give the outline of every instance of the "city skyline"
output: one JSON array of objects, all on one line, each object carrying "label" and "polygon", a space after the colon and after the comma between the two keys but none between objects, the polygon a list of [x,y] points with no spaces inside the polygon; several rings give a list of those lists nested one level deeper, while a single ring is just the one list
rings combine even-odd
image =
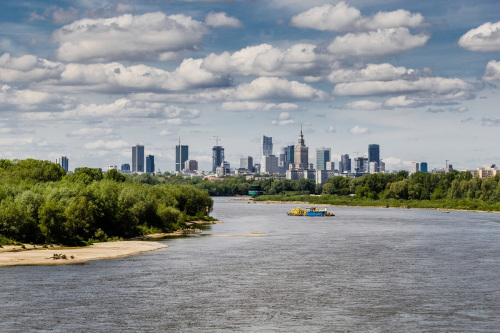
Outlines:
[{"label": "city skyline", "polygon": [[315,150],[321,147],[331,148],[333,160],[339,162],[341,155],[348,154],[354,159],[357,152],[367,154],[367,145],[375,142],[383,148],[383,158],[387,170],[409,170],[413,162],[427,161],[429,170],[445,167],[447,159],[457,171],[500,162],[498,143],[500,93],[500,1],[477,2],[444,0],[435,2],[393,0],[311,1],[279,0],[229,1],[175,0],[164,2],[61,0],[44,1],[35,0],[27,2],[3,2],[0,6],[0,136],[1,158],[12,159],[34,158],[53,161],[64,155],[70,160],[70,170],[80,166],[104,168],[130,162],[130,147],[139,141],[155,159],[156,169],[174,171],[177,140],[190,147],[189,159],[199,161],[199,170],[211,170],[214,136],[224,148],[225,158],[234,169],[242,156],[253,156],[256,162],[261,154],[259,144],[263,135],[272,136],[275,156],[282,147],[296,145],[297,130],[302,123],[309,150],[309,164],[316,161]]}]

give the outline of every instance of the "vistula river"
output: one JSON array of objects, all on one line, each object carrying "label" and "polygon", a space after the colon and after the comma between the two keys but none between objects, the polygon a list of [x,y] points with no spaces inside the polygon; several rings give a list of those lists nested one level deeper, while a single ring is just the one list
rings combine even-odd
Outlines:
[{"label": "vistula river", "polygon": [[170,248],[120,259],[94,261],[78,266],[0,267],[0,332],[354,332],[498,332],[500,328],[500,214],[406,209],[334,207],[336,217],[289,217],[284,213],[297,205],[289,204],[257,204],[215,197],[214,216],[225,222],[207,227],[202,234],[166,240]]}]

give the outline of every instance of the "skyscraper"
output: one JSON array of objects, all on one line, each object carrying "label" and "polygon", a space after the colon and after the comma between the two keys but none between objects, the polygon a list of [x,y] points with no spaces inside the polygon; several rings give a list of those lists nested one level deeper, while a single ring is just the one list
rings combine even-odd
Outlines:
[{"label": "skyscraper", "polygon": [[420,166],[418,162],[416,163],[417,162],[412,162],[411,166],[410,167],[410,174],[412,174],[420,171]]},{"label": "skyscraper", "polygon": [[224,148],[221,146],[213,146],[212,153],[212,172],[216,172],[216,168],[220,166],[224,161]]},{"label": "skyscraper", "polygon": [[380,148],[378,144],[370,144],[368,147],[368,164],[372,162],[376,162],[377,164],[377,169],[372,171],[377,172],[379,172],[378,167],[380,164]]},{"label": "skyscraper", "polygon": [[428,173],[428,166],[427,162],[421,162],[420,165],[420,171],[426,173]]},{"label": "skyscraper", "polygon": [[298,145],[294,147],[294,155],[295,169],[304,170],[304,169],[308,169],[308,148],[305,144],[302,131],[302,126],[301,124],[301,129],[298,141]]},{"label": "skyscraper", "polygon": [[245,157],[241,157],[240,160],[240,168],[245,169],[251,171],[253,171],[253,159],[251,156],[247,156]]},{"label": "skyscraper", "polygon": [[261,146],[261,156],[268,156],[273,154],[273,148],[272,137],[268,137],[264,136],[262,137]]},{"label": "skyscraper", "polygon": [[132,146],[132,172],[144,172],[144,146],[142,145],[137,144],[136,146]]},{"label": "skyscraper", "polygon": [[67,173],[68,170],[68,165],[69,161],[67,157],[66,156],[62,156],[56,159],[56,163],[60,165]]},{"label": "skyscraper", "polygon": [[181,171],[185,169],[185,161],[189,160],[189,150],[187,145],[182,145],[178,144],[180,145],[176,145],[176,158],[175,171],[180,173]]},{"label": "skyscraper", "polygon": [[355,167],[354,165],[354,170],[356,174],[364,173],[365,171],[365,158],[363,157],[356,157],[355,159],[354,157],[354,161]]},{"label": "skyscraper", "polygon": [[351,159],[349,158],[349,154],[343,154],[345,155],[341,155],[341,161],[339,167],[339,172],[342,173],[350,173],[351,171]]},{"label": "skyscraper", "polygon": [[147,155],[146,158],[146,173],[154,173],[155,169],[154,156],[152,155]]},{"label": "skyscraper", "polygon": [[294,162],[294,145],[290,145],[286,147],[286,162],[284,166],[285,170],[288,170],[291,163],[293,166]]},{"label": "skyscraper", "polygon": [[317,148],[316,151],[316,170],[326,170],[326,163],[331,161],[331,148]]}]

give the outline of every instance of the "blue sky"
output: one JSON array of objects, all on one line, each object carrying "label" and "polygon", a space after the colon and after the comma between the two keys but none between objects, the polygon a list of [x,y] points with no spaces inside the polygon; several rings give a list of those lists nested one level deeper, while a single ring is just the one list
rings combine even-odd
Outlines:
[{"label": "blue sky", "polygon": [[309,146],[310,163],[314,161],[316,147],[330,147],[336,162],[341,154],[366,155],[368,144],[379,143],[387,169],[408,169],[412,161],[429,163],[429,168],[443,168],[447,159],[458,169],[474,169],[488,163],[500,163],[499,139],[500,127],[500,1],[408,1],[386,0],[329,1],[277,0],[227,1],[194,0],[176,1],[27,1],[0,2],[0,157],[11,159],[35,158],[53,160],[62,155],[68,156],[71,170],[78,166],[101,167],[131,162],[131,145],[143,143],[147,154],[155,155],[156,168],[167,172],[174,169],[174,147],[179,139],[190,147],[190,159],[198,159],[201,169],[211,170],[211,149],[218,135],[230,165],[237,168],[240,157],[249,155],[258,161],[260,137],[273,136],[274,152],[279,154],[279,147],[296,143],[303,123],[305,143]]}]

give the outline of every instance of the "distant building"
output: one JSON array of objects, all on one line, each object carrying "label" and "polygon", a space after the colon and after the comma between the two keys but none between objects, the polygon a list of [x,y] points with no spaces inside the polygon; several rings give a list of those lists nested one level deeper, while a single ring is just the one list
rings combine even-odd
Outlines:
[{"label": "distant building", "polygon": [[55,163],[59,164],[61,167],[62,168],[67,172],[69,171],[68,166],[69,165],[69,161],[67,157],[66,156],[62,156],[58,158],[57,158]]},{"label": "distant building", "polygon": [[315,180],[316,178],[316,171],[312,170],[304,169],[293,169],[291,170],[287,170],[286,173],[286,178],[288,179],[295,180],[304,179],[311,179]]},{"label": "distant building", "polygon": [[283,165],[285,170],[286,170],[290,169],[290,165],[292,165],[295,163],[294,154],[294,145],[290,145],[286,147],[286,161],[284,165]]},{"label": "distant building", "polygon": [[187,160],[186,162],[185,160],[184,169],[186,171],[193,172],[198,170],[198,162],[195,160]]},{"label": "distant building", "polygon": [[326,170],[326,163],[330,161],[331,159],[331,148],[317,148],[316,151],[316,170]]},{"label": "distant building", "polygon": [[369,173],[371,174],[378,173],[379,171],[379,167],[377,162],[369,162]]},{"label": "distant building", "polygon": [[316,175],[315,173],[316,179],[316,184],[324,184],[327,180],[339,175],[335,170],[316,170]]},{"label": "distant building", "polygon": [[131,171],[130,164],[126,163],[125,163],[121,165],[121,171],[124,172],[129,172]]},{"label": "distant building", "polygon": [[350,173],[351,171],[351,159],[349,158],[349,154],[343,154],[345,155],[341,155],[341,160],[339,166],[339,172],[342,173]]},{"label": "distant building", "polygon": [[154,157],[153,155],[147,155],[146,158],[146,173],[153,173],[155,172],[155,168]]},{"label": "distant building", "polygon": [[499,174],[500,174],[495,164],[487,164],[482,167],[472,171],[471,172],[474,177],[484,178],[488,178],[493,177]]},{"label": "distant building", "polygon": [[380,148],[378,144],[370,144],[368,147],[368,163],[375,162],[377,163],[377,169],[373,171],[375,172],[379,172],[378,167],[380,163]]},{"label": "distant building", "polygon": [[335,170],[335,162],[328,161],[327,163],[326,161],[326,170]]},{"label": "distant building", "polygon": [[247,156],[245,157],[241,157],[240,160],[240,169],[245,169],[251,172],[254,170],[253,162],[253,158],[251,156]]},{"label": "distant building", "polygon": [[294,147],[294,168],[298,170],[303,170],[308,168],[308,148],[305,144],[302,131],[302,125],[298,141],[298,145]]},{"label": "distant building", "polygon": [[272,137],[263,136],[261,142],[261,157],[268,156],[273,154],[273,148]]},{"label": "distant building", "polygon": [[428,173],[428,166],[427,162],[421,162],[420,165],[420,171],[426,173]]},{"label": "distant building", "polygon": [[361,157],[358,157],[354,158],[354,172],[357,174],[361,174],[365,172],[365,158]]},{"label": "distant building", "polygon": [[144,172],[144,146],[142,145],[137,144],[136,146],[132,146],[132,172]]},{"label": "distant building", "polygon": [[420,168],[419,163],[415,162],[412,162],[411,166],[410,167],[410,174],[412,174],[420,171]]},{"label": "distant building", "polygon": [[279,173],[278,162],[278,157],[274,155],[267,155],[269,156],[264,156],[262,159],[261,169],[261,173],[275,174]]},{"label": "distant building", "polygon": [[453,166],[450,164],[446,164],[445,174],[446,173],[453,171]]},{"label": "distant building", "polygon": [[216,168],[220,166],[224,161],[224,148],[221,146],[213,146],[212,151],[212,172],[216,172]]},{"label": "distant building", "polygon": [[176,145],[175,149],[176,153],[175,167],[175,171],[180,173],[185,167],[185,162],[190,159],[189,158],[189,149],[187,145],[182,145],[178,144],[180,145]]},{"label": "distant building", "polygon": [[108,165],[107,167],[107,171],[114,170],[112,169],[116,170],[119,168],[115,165]]},{"label": "distant building", "polygon": [[385,173],[386,169],[385,171],[385,162],[384,162],[381,160],[380,159],[379,171],[383,173]]}]

